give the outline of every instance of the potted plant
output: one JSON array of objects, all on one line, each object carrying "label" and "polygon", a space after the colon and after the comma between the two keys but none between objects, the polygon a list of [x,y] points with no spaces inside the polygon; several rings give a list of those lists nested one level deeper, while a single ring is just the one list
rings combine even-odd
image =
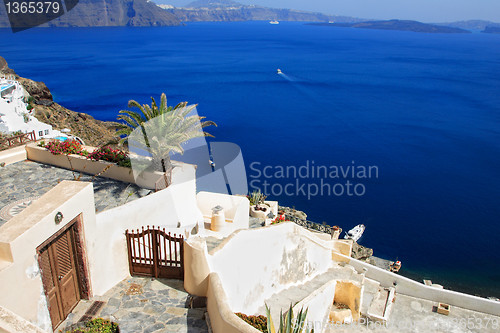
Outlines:
[{"label": "potted plant", "polygon": [[249,199],[250,203],[250,216],[254,217],[259,218],[265,219],[270,210],[270,206],[264,202],[266,198],[266,196],[258,190],[256,190],[246,197]]}]

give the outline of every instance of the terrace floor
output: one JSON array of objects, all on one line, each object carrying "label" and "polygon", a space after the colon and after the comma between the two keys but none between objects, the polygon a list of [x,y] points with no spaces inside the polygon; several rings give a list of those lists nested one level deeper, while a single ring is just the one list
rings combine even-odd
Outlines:
[{"label": "terrace floor", "polygon": [[500,317],[488,314],[457,307],[451,305],[449,315],[443,315],[436,312],[437,302],[427,300],[400,294],[396,294],[393,310],[389,317],[388,323],[384,327],[381,323],[373,322],[363,325],[357,323],[341,325],[334,325],[328,326],[324,333],[339,333],[362,332],[401,333],[430,333],[439,332],[468,333],[476,333],[499,332],[500,328]]},{"label": "terrace floor", "polygon": [[186,333],[204,333],[209,331],[205,318],[206,307],[196,308],[190,308],[191,296],[183,289],[183,281],[178,280],[156,279],[141,277],[129,277],[118,284],[102,296],[95,297],[91,300],[82,300],[62,324],[56,329],[57,333],[77,322],[91,306],[94,301],[105,301],[104,305],[95,317],[109,318],[120,325],[120,333],[169,333],[173,332]]},{"label": "terrace floor", "polygon": [[72,171],[53,166],[27,160],[8,165],[0,168],[0,227],[11,218],[20,212],[35,200],[50,190],[63,180],[75,180],[75,178],[87,182],[92,181],[94,188],[94,196],[96,212],[101,212],[108,209],[114,208],[149,194],[150,190],[140,188],[136,185],[123,182],[103,177],[96,177],[92,180],[93,176]]}]

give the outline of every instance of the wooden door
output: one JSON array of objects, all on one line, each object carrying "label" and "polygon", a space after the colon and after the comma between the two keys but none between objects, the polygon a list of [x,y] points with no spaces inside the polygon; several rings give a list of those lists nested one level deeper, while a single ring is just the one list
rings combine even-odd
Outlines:
[{"label": "wooden door", "polygon": [[74,233],[73,228],[70,228],[40,250],[40,261],[44,286],[48,297],[49,307],[53,328],[56,328],[67,316],[76,305],[80,299],[80,293],[78,281],[77,268],[75,256],[75,250]]}]

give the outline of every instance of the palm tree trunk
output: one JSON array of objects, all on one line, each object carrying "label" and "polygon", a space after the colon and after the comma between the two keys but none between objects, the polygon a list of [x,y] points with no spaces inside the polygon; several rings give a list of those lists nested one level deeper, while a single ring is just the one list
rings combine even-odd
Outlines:
[{"label": "palm tree trunk", "polygon": [[163,171],[167,179],[167,186],[171,184],[172,172],[172,168],[171,161],[169,155],[165,156],[167,157],[161,159],[161,163]]}]

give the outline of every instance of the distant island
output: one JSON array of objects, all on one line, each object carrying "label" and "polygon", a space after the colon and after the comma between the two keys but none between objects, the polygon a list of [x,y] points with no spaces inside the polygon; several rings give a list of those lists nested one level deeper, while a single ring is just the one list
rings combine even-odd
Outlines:
[{"label": "distant island", "polygon": [[480,20],[468,20],[466,21],[449,22],[445,23],[433,23],[434,25],[445,26],[453,27],[458,28],[470,30],[484,30],[487,26],[494,27],[500,27],[500,23],[495,23],[490,21]]},{"label": "distant island", "polygon": [[370,21],[354,23],[308,23],[308,25],[333,26],[334,27],[347,27],[369,29],[391,30],[406,31],[429,33],[471,33],[470,31],[458,28],[421,23],[421,22],[406,20],[390,20],[386,21]]},{"label": "distant island", "polygon": [[498,34],[500,34],[500,27],[494,27],[488,26],[486,27],[485,27],[484,31],[480,31],[483,33]]}]

